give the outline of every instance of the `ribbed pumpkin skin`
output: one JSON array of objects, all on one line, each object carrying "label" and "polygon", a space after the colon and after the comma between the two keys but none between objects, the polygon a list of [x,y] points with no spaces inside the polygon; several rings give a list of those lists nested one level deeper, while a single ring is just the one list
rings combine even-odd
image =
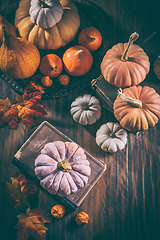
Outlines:
[{"label": "ribbed pumpkin skin", "polygon": [[127,45],[127,43],[117,43],[119,44],[113,46],[112,48],[107,51],[102,61],[100,66],[102,75],[104,76],[105,80],[109,82],[109,83],[118,87],[126,87],[133,86],[137,85],[144,80],[150,69],[150,65],[149,58],[142,48],[137,45],[134,44],[133,43],[128,52],[128,59],[127,61],[123,61],[122,62],[121,57]]},{"label": "ribbed pumpkin skin", "polygon": [[123,92],[127,97],[130,97],[135,99],[139,99],[142,103],[142,109],[130,106],[127,102],[126,104],[118,95],[114,103],[114,114],[116,118],[120,123],[121,126],[127,130],[136,132],[146,130],[150,127],[153,127],[158,121],[160,117],[160,96],[154,89],[147,86],[141,87],[143,86],[132,86],[132,87],[124,89]]},{"label": "ribbed pumpkin skin", "polygon": [[154,65],[154,72],[158,79],[160,79],[160,56],[157,56],[159,57],[155,60]]},{"label": "ribbed pumpkin skin", "polygon": [[74,39],[80,25],[80,20],[77,9],[74,3],[70,0],[61,0],[60,2],[63,7],[63,13],[62,18],[57,24],[50,28],[44,29],[41,28],[33,23],[30,18],[29,12],[30,4],[31,0],[21,0],[18,8],[15,15],[15,25],[18,29],[20,36],[27,39],[40,49],[53,49],[51,50],[57,49],[64,46]]},{"label": "ribbed pumpkin skin", "polygon": [[[60,196],[64,196],[69,195],[76,192],[79,188],[83,188],[88,182],[88,177],[90,176],[91,172],[90,162],[87,160],[86,155],[83,149],[79,147],[75,142],[69,142],[56,141],[47,143],[41,151],[41,153],[35,160],[35,173],[39,179],[42,187],[52,194],[57,194]],[[59,164],[63,164],[63,161],[67,161],[70,167],[67,172],[62,170],[64,169],[59,168]]]},{"label": "ribbed pumpkin skin", "polygon": [[5,74],[16,79],[23,79],[28,78],[33,75],[36,71],[39,65],[40,61],[40,55],[38,49],[31,43],[28,40],[16,37],[10,35],[10,37],[5,40],[0,49],[0,67]]}]

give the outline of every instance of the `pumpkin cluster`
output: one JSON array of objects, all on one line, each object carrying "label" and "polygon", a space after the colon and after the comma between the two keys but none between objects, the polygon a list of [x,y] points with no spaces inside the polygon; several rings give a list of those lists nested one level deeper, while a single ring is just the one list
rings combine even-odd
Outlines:
[{"label": "pumpkin cluster", "polygon": [[[27,79],[34,75],[38,70],[41,73],[40,78],[43,87],[51,87],[56,77],[60,84],[64,86],[68,85],[70,79],[69,75],[74,76],[81,76],[87,73],[91,69],[93,62],[93,57],[91,52],[98,49],[102,42],[102,34],[94,27],[85,27],[80,33],[77,40],[77,45],[68,48],[61,57],[55,54],[53,51],[65,46],[74,39],[80,26],[80,19],[77,8],[72,0],[21,0],[15,14],[15,27],[7,21],[4,17],[0,16],[0,45],[2,45],[0,52],[1,61],[0,62],[0,67],[5,74],[16,79]],[[51,52],[40,58],[40,50],[50,50]]]},{"label": "pumpkin cluster", "polygon": [[[102,75],[106,81],[115,86],[119,88],[116,99],[113,106],[115,118],[120,122],[121,126],[129,131],[137,132],[142,131],[154,126],[158,121],[160,117],[160,96],[153,88],[146,86],[139,86],[140,83],[145,80],[146,76],[149,72],[150,68],[150,63],[148,55],[146,54],[140,46],[133,44],[133,42],[137,39],[139,35],[135,31],[130,37],[128,43],[119,43],[108,50],[103,58],[100,66]],[[158,63],[159,59],[157,59],[154,64],[154,70],[158,78]]]},{"label": "pumpkin cluster", "polygon": [[[93,63],[93,57],[91,53],[93,51],[97,50],[100,46],[102,42],[102,36],[100,32],[96,28],[92,27],[87,27],[82,30],[78,36],[78,44],[67,49],[65,51],[61,59],[58,55],[52,53],[50,54],[45,55],[42,59],[40,65],[40,72],[45,76],[47,76],[47,80],[54,82],[52,78],[54,78],[58,77],[58,80],[60,84],[65,86],[69,84],[70,78],[69,76],[82,76],[86,74],[91,68]],[[48,85],[48,81],[44,83],[44,77],[41,81],[41,83],[46,87],[50,87],[50,85]]]}]

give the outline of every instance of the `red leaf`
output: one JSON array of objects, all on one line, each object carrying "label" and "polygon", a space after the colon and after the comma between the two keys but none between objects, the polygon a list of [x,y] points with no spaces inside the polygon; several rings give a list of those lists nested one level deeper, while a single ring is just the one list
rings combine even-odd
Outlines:
[{"label": "red leaf", "polygon": [[[43,94],[38,90],[36,88],[36,91],[26,92],[24,93],[22,97],[19,97],[20,105],[19,103],[18,110],[18,117],[22,119],[22,121],[26,126],[30,128],[33,126],[34,122],[34,118],[37,118],[42,117],[47,114],[47,113],[43,107],[44,106],[37,103],[41,98],[41,94]],[[31,90],[34,90],[34,88],[31,88]]]},{"label": "red leaf", "polygon": [[21,174],[17,177],[12,177],[11,179],[12,183],[5,182],[5,186],[4,190],[10,199],[12,199],[15,204],[15,208],[19,209],[22,205],[26,205],[28,206],[31,202],[32,201],[37,198],[39,190],[38,186],[32,181],[27,180],[27,179],[24,174]]},{"label": "red leaf", "polygon": [[32,128],[32,127],[34,123],[34,119],[32,117],[26,116],[27,117],[22,117],[22,121],[27,127]]}]

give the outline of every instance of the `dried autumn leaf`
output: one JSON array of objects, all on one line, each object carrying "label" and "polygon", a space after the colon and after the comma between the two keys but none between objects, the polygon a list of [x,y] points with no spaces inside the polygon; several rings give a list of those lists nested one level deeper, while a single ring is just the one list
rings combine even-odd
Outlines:
[{"label": "dried autumn leaf", "polygon": [[[42,95],[44,91],[38,88],[36,84],[34,83],[37,83],[37,80],[34,80],[34,82],[30,81],[30,85],[25,88],[24,91],[25,92],[29,92],[27,93],[32,92],[39,91]],[[41,78],[42,76],[43,75],[39,75],[38,78]]]},{"label": "dried autumn leaf", "polygon": [[7,112],[11,105],[9,98],[7,97],[5,100],[1,99],[0,100],[0,117],[2,117],[3,116],[5,112]]},{"label": "dried autumn leaf", "polygon": [[18,125],[19,120],[18,119],[18,110],[17,108],[18,104],[13,104],[9,106],[9,102],[11,102],[7,100],[8,104],[7,108],[8,108],[7,110],[0,119],[0,125],[1,127],[5,125],[7,122],[9,126],[9,128],[16,129]]},{"label": "dried autumn leaf", "polygon": [[[28,206],[31,200],[32,200],[37,197],[38,192],[38,188],[36,184],[32,181],[27,181],[25,175],[21,174],[18,178],[14,177],[11,177],[11,179],[12,183],[5,182],[5,192],[15,203],[15,208],[20,208],[22,204],[23,204]],[[22,183],[22,179],[23,181],[23,186]],[[24,180],[25,178],[25,182]]]},{"label": "dried autumn leaf", "polygon": [[51,219],[45,216],[45,213],[36,208],[37,209],[30,210],[30,208],[28,208],[26,212],[26,214],[22,214],[17,216],[19,219],[18,223],[16,224],[15,228],[18,229],[17,236],[17,240],[23,240],[21,239],[27,240],[31,234],[36,240],[45,240],[46,236],[46,230],[47,232],[48,228],[44,226],[44,223],[50,223],[51,221]]},{"label": "dried autumn leaf", "polygon": [[18,112],[18,118],[21,118],[23,123],[30,128],[33,126],[34,122],[34,118],[42,117],[47,114],[47,113],[43,107],[43,105],[38,104],[38,102],[41,98],[42,93],[38,90],[34,91],[32,91],[36,89],[33,86],[29,88],[29,92],[27,92],[28,88],[26,91],[22,96],[23,97],[19,97],[19,102],[21,103],[17,106]]}]

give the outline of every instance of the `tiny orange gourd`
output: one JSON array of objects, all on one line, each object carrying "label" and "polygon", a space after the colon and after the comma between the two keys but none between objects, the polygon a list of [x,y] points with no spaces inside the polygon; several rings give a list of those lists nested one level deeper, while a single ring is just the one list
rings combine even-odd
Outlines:
[{"label": "tiny orange gourd", "polygon": [[66,74],[62,74],[64,75],[60,75],[58,78],[59,83],[64,86],[68,85],[70,80],[69,76]]},{"label": "tiny orange gourd", "polygon": [[44,76],[43,78],[42,76],[41,82],[43,86],[47,87],[51,87],[53,83],[52,78],[51,80],[49,76]]}]

